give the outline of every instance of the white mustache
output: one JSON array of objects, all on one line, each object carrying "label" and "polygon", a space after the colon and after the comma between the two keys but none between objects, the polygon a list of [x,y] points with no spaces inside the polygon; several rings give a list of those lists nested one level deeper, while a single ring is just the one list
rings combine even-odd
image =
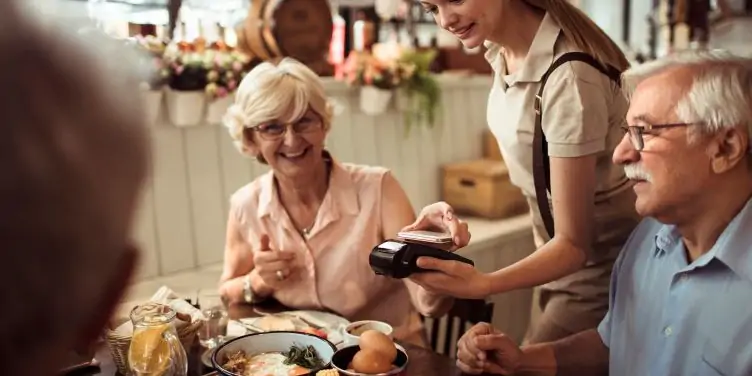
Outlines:
[{"label": "white mustache", "polygon": [[633,164],[628,164],[624,166],[624,170],[627,178],[631,180],[641,180],[645,181],[650,182],[652,181],[652,177],[648,172],[644,170],[641,164],[635,163],[631,163]]}]

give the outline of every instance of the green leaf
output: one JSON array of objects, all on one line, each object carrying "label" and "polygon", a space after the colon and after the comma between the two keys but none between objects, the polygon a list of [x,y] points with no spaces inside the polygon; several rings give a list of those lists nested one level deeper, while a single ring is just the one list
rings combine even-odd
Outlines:
[{"label": "green leaf", "polygon": [[288,352],[282,353],[286,357],[285,364],[288,365],[294,364],[310,370],[315,370],[324,367],[324,364],[313,346],[302,347],[297,345],[292,345]]},{"label": "green leaf", "polygon": [[410,130],[415,123],[419,124],[424,123],[430,128],[434,126],[439,116],[437,113],[441,98],[441,88],[435,76],[430,71],[430,66],[437,56],[438,50],[421,50],[423,51],[409,50],[405,51],[400,57],[400,62],[414,65],[416,69],[413,75],[401,85],[402,92],[407,99],[408,107],[403,114],[403,121],[405,128],[405,137],[408,137]]},{"label": "green leaf", "polygon": [[428,50],[421,50],[423,51],[410,50],[403,53],[400,58],[400,61],[412,63],[416,65],[418,72],[430,70],[430,66],[435,59],[437,55],[437,51],[432,49]]}]

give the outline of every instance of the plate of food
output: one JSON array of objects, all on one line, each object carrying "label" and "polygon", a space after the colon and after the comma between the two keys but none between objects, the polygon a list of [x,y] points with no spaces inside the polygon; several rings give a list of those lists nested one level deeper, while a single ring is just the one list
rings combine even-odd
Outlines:
[{"label": "plate of food", "polygon": [[312,334],[296,332],[279,332],[252,333],[236,338],[219,345],[213,353],[211,359],[213,368],[223,376],[314,376],[331,367],[331,361],[336,349],[330,342]]},{"label": "plate of food", "polygon": [[250,332],[268,332],[289,331],[313,334],[327,340],[335,345],[340,345],[343,341],[342,329],[350,323],[347,319],[337,315],[325,312],[306,310],[291,311],[276,313],[254,318],[244,318],[239,320]]}]

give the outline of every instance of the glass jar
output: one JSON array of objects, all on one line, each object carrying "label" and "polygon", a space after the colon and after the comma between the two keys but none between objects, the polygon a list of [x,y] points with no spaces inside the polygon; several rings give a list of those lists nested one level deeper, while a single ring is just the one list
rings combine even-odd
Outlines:
[{"label": "glass jar", "polygon": [[183,376],[187,375],[188,362],[186,352],[179,339],[174,323],[177,314],[173,309],[166,305],[155,303],[145,303],[134,308],[129,315],[133,325],[133,333],[128,354],[128,362],[132,376],[149,376],[153,375],[168,376]]}]

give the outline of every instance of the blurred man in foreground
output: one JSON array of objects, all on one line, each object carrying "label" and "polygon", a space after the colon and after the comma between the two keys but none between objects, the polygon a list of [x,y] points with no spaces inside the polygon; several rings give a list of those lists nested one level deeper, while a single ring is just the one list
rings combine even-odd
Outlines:
[{"label": "blurred man in foreground", "polygon": [[752,375],[752,175],[750,155],[750,128],[752,124],[752,61],[717,52],[690,52],[637,67],[625,74],[625,86],[635,88],[627,118],[626,135],[614,153],[613,162],[624,166],[627,176],[636,181],[636,210],[645,218],[633,233],[614,267],[611,283],[609,312],[598,328],[582,332],[559,341],[520,348],[509,339],[486,324],[476,326],[461,338],[458,345],[458,366],[470,373],[488,372],[504,374],[514,372],[544,375],[587,375],[591,374],[632,375]]},{"label": "blurred man in foreground", "polygon": [[[32,15],[16,8],[18,2],[5,0],[0,3],[0,164],[0,247],[4,267],[0,276],[0,367],[6,375],[52,375],[66,365],[65,357],[71,350],[85,348],[96,339],[125,290],[137,262],[137,252],[129,237],[133,218],[148,165],[148,152],[135,83],[126,85],[127,72],[104,70],[104,44],[86,48],[51,22],[32,19]],[[110,50],[107,54],[128,65],[123,55]]]}]

